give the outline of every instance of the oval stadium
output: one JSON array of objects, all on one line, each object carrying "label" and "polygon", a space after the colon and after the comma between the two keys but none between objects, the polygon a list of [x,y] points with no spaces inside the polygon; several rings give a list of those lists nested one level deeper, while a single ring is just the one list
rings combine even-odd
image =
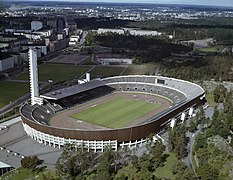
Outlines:
[{"label": "oval stadium", "polygon": [[110,146],[115,150],[126,146],[133,147],[143,145],[151,134],[156,135],[170,125],[172,127],[179,121],[183,121],[188,117],[193,116],[194,109],[205,101],[205,92],[199,85],[186,81],[167,77],[139,75],[130,75],[128,76],[119,76],[96,79],[90,81],[47,93],[39,96],[43,98],[43,104],[39,105],[38,104],[32,105],[26,103],[21,107],[20,111],[24,128],[27,134],[40,143],[60,148],[67,143],[73,143],[77,145],[84,145],[88,150],[99,151],[103,151],[105,146]]}]

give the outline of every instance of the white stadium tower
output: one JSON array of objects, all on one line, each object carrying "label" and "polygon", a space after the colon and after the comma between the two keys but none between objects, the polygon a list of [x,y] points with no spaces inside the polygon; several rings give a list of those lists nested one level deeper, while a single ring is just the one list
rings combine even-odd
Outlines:
[{"label": "white stadium tower", "polygon": [[29,68],[30,84],[31,101],[32,106],[33,105],[37,104],[42,105],[43,103],[43,99],[39,97],[39,93],[38,80],[38,76],[37,59],[37,54],[36,49],[29,48]]}]

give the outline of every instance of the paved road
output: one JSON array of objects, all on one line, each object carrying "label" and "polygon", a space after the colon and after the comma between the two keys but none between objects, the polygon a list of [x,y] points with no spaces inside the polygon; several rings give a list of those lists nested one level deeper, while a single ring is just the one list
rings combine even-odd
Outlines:
[{"label": "paved road", "polygon": [[44,160],[43,165],[47,166],[52,169],[55,169],[55,164],[62,151],[61,149],[55,148],[41,144],[32,139],[27,135],[26,134],[24,130],[21,121],[15,122],[13,120],[12,124],[7,124],[9,125],[6,129],[0,130],[0,147],[3,147],[2,151],[0,148],[0,161],[1,161],[14,167],[17,168],[21,166],[20,162],[22,158],[22,156],[26,156],[37,155],[39,159]]},{"label": "paved road", "polygon": [[[193,133],[189,132],[186,133],[186,137],[189,138],[189,141],[187,145],[188,155],[188,156],[182,159],[185,164],[193,169],[193,170],[195,174],[194,164],[193,166],[192,157],[193,152],[192,154],[193,149],[192,148],[195,141],[196,136],[201,132],[201,129],[205,126],[198,125],[198,130]],[[209,107],[205,109],[205,116],[211,118],[212,118],[212,117],[214,110],[212,107]]]}]

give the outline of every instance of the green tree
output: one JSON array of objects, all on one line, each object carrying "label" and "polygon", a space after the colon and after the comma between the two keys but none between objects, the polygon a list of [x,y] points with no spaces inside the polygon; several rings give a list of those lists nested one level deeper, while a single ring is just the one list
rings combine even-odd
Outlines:
[{"label": "green tree", "polygon": [[75,145],[71,144],[66,144],[63,149],[63,151],[61,155],[58,159],[56,163],[56,172],[59,177],[68,178],[75,177],[79,175],[80,176],[84,175],[88,170],[91,171],[92,171],[95,166],[95,165],[97,162],[96,157],[97,155],[90,151],[91,152],[86,151],[88,150],[82,146],[76,147]]},{"label": "green tree", "polygon": [[152,147],[152,155],[156,157],[161,157],[163,154],[165,150],[165,146],[163,145],[161,140],[158,141],[157,140],[154,147]]},{"label": "green tree", "polygon": [[197,169],[197,173],[199,177],[199,178],[207,180],[211,180],[216,179],[216,180],[218,179],[219,171],[218,169],[207,163],[205,163],[205,164],[201,166]]},{"label": "green tree", "polygon": [[214,96],[214,101],[218,103],[223,102],[224,102],[224,99],[226,95],[227,91],[227,89],[221,84],[217,86],[216,87],[213,92]]},{"label": "green tree", "polygon": [[185,134],[186,132],[184,124],[176,126],[174,129],[171,129],[170,127],[169,131],[168,136],[169,134],[168,141],[169,150],[174,152],[179,159],[184,157],[187,153],[186,148],[186,138]]},{"label": "green tree", "polygon": [[195,119],[192,119],[189,124],[189,128],[188,128],[190,132],[194,133],[197,129],[197,125],[194,120]]},{"label": "green tree", "polygon": [[181,161],[177,161],[172,170],[173,174],[183,174],[183,173],[186,169],[187,168],[185,164]]},{"label": "green tree", "polygon": [[117,152],[114,151],[110,148],[112,147],[105,147],[104,153],[100,156],[100,160],[98,165],[97,168],[97,176],[101,179],[110,179],[112,173],[114,168],[114,172],[116,171],[117,163]]},{"label": "green tree", "polygon": [[206,148],[207,147],[207,143],[206,140],[205,135],[199,133],[196,137],[195,140],[195,145],[194,150],[196,150],[200,148]]},{"label": "green tree", "polygon": [[202,124],[203,125],[206,121],[205,113],[203,107],[201,106],[198,111],[195,118],[196,118],[197,125],[198,124]]},{"label": "green tree", "polygon": [[40,161],[37,156],[33,155],[35,156],[30,156],[26,157],[21,160],[21,165],[23,168],[34,169],[41,163],[41,159]]}]

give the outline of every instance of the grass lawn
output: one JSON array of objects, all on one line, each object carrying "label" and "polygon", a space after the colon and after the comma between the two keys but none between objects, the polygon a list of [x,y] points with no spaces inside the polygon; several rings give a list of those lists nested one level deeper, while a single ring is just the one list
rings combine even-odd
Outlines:
[{"label": "grass lawn", "polygon": [[175,177],[172,172],[173,166],[177,163],[178,159],[176,158],[175,154],[171,153],[169,153],[169,157],[167,159],[165,163],[165,166],[157,168],[155,172],[154,173],[155,176],[159,178],[161,178],[174,179]]},{"label": "grass lawn", "polygon": [[[53,80],[54,82],[68,80],[80,77],[80,76],[93,66],[80,66],[61,64],[42,64],[40,65],[39,66],[39,79],[40,81],[44,81]],[[23,80],[29,80],[29,77],[28,72],[26,72],[16,77],[16,79]]]},{"label": "grass lawn", "polygon": [[0,84],[0,108],[8,104],[12,101],[20,97],[29,92],[29,83],[15,82],[11,82],[1,81]]},{"label": "grass lawn", "polygon": [[149,103],[143,100],[137,100],[129,98],[122,97],[118,97],[114,99],[103,103],[102,103],[90,108],[73,115],[70,117],[87,122],[91,124],[94,124],[110,128],[118,128],[128,124],[152,111],[159,108],[160,106],[159,104],[155,104]]},{"label": "grass lawn", "polygon": [[157,67],[157,65],[153,64],[144,64],[142,65],[129,65],[125,72],[124,71],[124,75],[143,75],[147,74],[150,75],[154,75],[156,71]]},{"label": "grass lawn", "polygon": [[48,169],[46,169],[40,172],[33,171],[30,169],[26,169],[21,167],[19,168],[14,171],[9,172],[3,175],[0,179],[15,180],[33,179],[44,179],[43,174],[47,175],[48,177],[53,178],[59,178],[57,177],[56,177],[55,172],[52,171]]},{"label": "grass lawn", "polygon": [[217,46],[212,46],[204,48],[197,49],[200,51],[203,52],[220,52],[226,47],[222,45],[215,45]]},{"label": "grass lawn", "polygon": [[3,179],[16,180],[28,179],[31,178],[35,176],[35,174],[36,173],[32,172],[32,170],[21,168],[18,169],[14,171],[10,171],[12,172],[7,173],[2,177]]},{"label": "grass lawn", "polygon": [[106,77],[111,76],[120,75],[121,73],[125,68],[126,67],[122,67],[106,66],[97,66],[90,71],[91,77]]},{"label": "grass lawn", "polygon": [[215,107],[216,105],[216,103],[214,101],[214,97],[213,93],[209,92],[207,92],[205,98],[206,96],[206,99],[208,103],[211,107]]}]

